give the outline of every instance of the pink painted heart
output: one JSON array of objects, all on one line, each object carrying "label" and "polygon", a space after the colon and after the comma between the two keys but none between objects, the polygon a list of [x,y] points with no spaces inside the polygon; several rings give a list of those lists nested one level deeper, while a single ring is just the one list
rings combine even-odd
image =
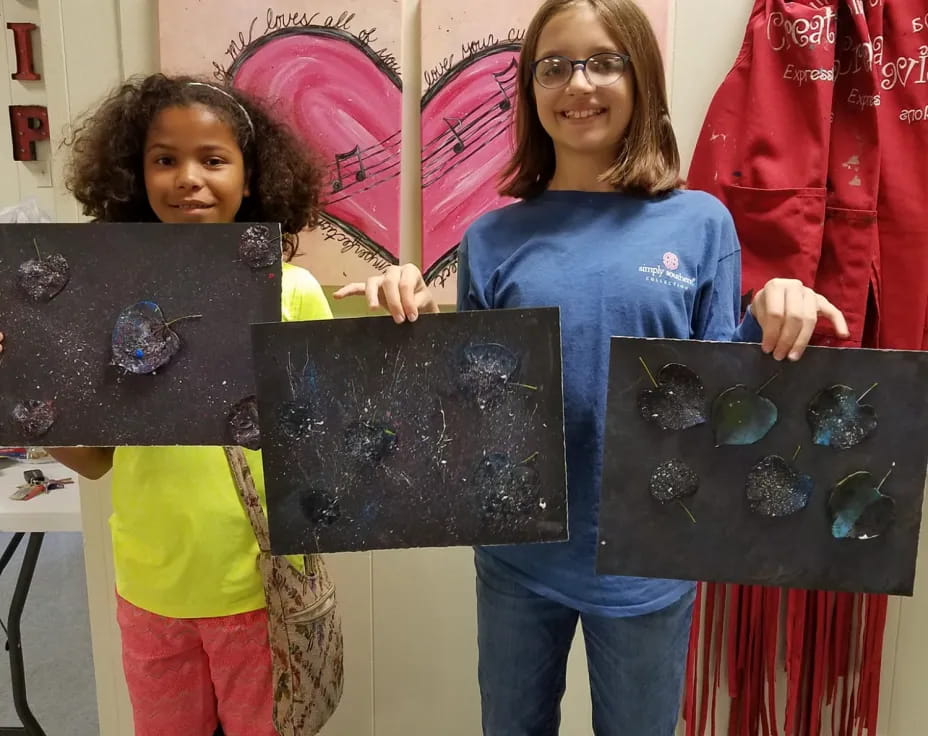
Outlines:
[{"label": "pink painted heart", "polygon": [[481,214],[514,201],[498,195],[499,175],[512,152],[512,122],[517,73],[518,45],[510,44],[472,57],[453,67],[441,77],[423,98],[422,131],[423,267],[427,281],[443,278],[443,271],[455,261],[457,247],[467,227]]},{"label": "pink painted heart", "polygon": [[362,239],[381,256],[397,263],[399,252],[401,122],[400,79],[354,37],[332,28],[295,28],[263,38],[243,52],[232,69],[234,86],[269,102],[275,112],[328,164],[328,186],[323,195],[323,211]]},{"label": "pink painted heart", "polygon": [[[293,29],[266,37],[241,54],[232,71],[235,86],[271,102],[274,110],[328,163],[328,186],[323,203],[324,211],[381,255],[397,263],[399,252],[401,94],[399,78],[358,40],[344,32],[314,27]],[[499,172],[512,151],[510,137],[518,45],[510,44],[481,52],[450,69],[423,97],[422,125],[423,269],[430,282],[455,260],[457,246],[465,229],[479,214],[510,202],[496,193]]]}]

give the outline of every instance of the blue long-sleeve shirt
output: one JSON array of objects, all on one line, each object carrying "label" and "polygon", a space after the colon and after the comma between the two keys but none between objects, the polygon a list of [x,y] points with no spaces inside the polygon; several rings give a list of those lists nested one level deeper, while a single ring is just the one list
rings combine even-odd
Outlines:
[{"label": "blue long-sleeve shirt", "polygon": [[761,329],[750,314],[740,325],[740,250],[732,217],[718,200],[701,192],[679,191],[657,198],[633,197],[613,192],[547,191],[540,196],[483,215],[467,230],[459,253],[458,310],[551,306],[560,307],[570,538],[568,542],[478,548],[482,561],[538,593],[584,612],[608,616],[627,616],[651,613],[675,602],[693,586],[691,582],[596,575],[595,562],[607,384],[611,335],[729,341],[759,341]]}]

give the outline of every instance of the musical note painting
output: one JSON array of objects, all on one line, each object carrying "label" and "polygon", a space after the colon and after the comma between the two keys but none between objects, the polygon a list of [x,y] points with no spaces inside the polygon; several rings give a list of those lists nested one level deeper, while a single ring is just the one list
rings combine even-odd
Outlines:
[{"label": "musical note painting", "polygon": [[401,86],[399,56],[401,15],[397,4],[367,0],[289,0],[263,10],[248,0],[204,0],[195,4],[181,0],[162,0],[159,4],[160,48],[163,71],[209,77],[218,85],[231,85],[269,103],[275,114],[291,127],[326,166],[322,224],[316,230],[301,235],[299,256],[293,261],[308,268],[322,284],[335,285],[364,278],[399,261],[401,130]]},{"label": "musical note painting", "polygon": [[[317,230],[303,235],[297,263],[308,267],[324,285],[337,285],[364,278],[399,261],[402,88],[399,58],[401,14],[399,4],[367,0],[288,0],[258,12],[249,0],[159,1],[160,48],[163,71],[206,76],[264,99],[325,163],[324,220]],[[443,305],[455,302],[458,243],[468,225],[482,213],[509,203],[497,193],[500,172],[511,153],[519,51],[526,27],[541,0],[477,0],[464,4],[440,0],[421,0],[421,84],[422,270]],[[672,0],[637,0],[652,21],[669,68],[672,31]]]},{"label": "musical note painting", "polygon": [[[465,4],[434,0],[422,0],[422,84],[421,123],[422,145],[422,270],[442,305],[455,303],[458,246],[466,228],[481,214],[513,202],[498,194],[499,175],[511,155],[514,139],[512,126],[517,83],[518,59],[526,28],[542,0],[473,0]],[[653,24],[664,54],[665,68],[669,70],[673,4],[672,0],[638,0]]]}]

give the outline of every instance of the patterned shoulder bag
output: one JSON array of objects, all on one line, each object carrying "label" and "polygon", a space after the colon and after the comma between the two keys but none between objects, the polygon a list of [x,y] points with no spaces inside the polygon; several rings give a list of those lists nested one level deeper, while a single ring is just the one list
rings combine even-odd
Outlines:
[{"label": "patterned shoulder bag", "polygon": [[318,733],[336,709],[343,691],[343,642],[340,618],[336,607],[335,588],[321,556],[315,554],[303,556],[305,573],[297,569],[285,557],[271,556],[267,522],[246,459],[240,447],[224,447],[225,452],[235,485],[258,541],[260,552],[257,563],[262,576],[269,617],[269,636],[273,667],[274,701],[274,724],[281,736],[312,736]]}]

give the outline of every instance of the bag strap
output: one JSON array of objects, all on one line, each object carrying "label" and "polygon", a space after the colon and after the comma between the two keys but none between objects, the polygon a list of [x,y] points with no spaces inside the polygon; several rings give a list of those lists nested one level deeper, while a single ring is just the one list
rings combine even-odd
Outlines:
[{"label": "bag strap", "polygon": [[259,498],[257,493],[252,475],[241,447],[235,446],[225,446],[223,448],[237,492],[247,514],[261,551],[266,553],[270,551],[268,524]]}]

